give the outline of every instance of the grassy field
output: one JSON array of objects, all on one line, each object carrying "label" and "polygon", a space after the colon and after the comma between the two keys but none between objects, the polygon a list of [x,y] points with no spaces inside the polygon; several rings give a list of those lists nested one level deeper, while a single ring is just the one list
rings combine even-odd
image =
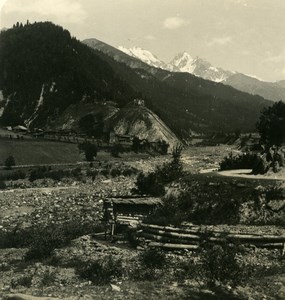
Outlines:
[{"label": "grassy field", "polygon": [[76,144],[55,142],[51,141],[23,140],[12,140],[0,139],[0,165],[3,164],[4,160],[10,155],[14,156],[17,165],[37,165],[46,164],[75,163],[82,160],[80,156],[78,148]]}]

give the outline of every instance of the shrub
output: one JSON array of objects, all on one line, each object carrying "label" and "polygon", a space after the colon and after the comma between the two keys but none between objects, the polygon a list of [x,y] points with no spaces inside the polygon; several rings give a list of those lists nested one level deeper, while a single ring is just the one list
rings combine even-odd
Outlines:
[{"label": "shrub", "polygon": [[117,168],[114,168],[110,170],[110,174],[112,177],[116,177],[121,175],[121,170]]},{"label": "shrub", "polygon": [[93,182],[97,176],[98,176],[99,172],[98,170],[92,170],[88,169],[86,173],[87,176],[92,178]]},{"label": "shrub", "polygon": [[76,267],[76,273],[81,277],[85,279],[89,280],[95,284],[101,285],[105,284],[110,283],[113,278],[118,278],[122,276],[122,263],[121,259],[116,259],[110,255],[109,256],[102,258],[96,260],[91,262],[79,264]]},{"label": "shrub", "polygon": [[139,281],[144,280],[155,280],[161,277],[163,272],[164,272],[164,268],[166,265],[166,258],[164,252],[157,248],[147,248],[142,252],[138,255],[135,266],[131,272],[130,276],[134,279]]},{"label": "shrub", "polygon": [[42,276],[41,283],[44,286],[52,286],[54,284],[55,280],[55,274],[56,274],[55,270],[47,269],[46,269],[43,274]]},{"label": "shrub", "polygon": [[4,190],[6,187],[6,185],[4,181],[0,180],[0,190]]},{"label": "shrub", "polygon": [[22,170],[19,170],[15,171],[4,171],[4,173],[0,175],[0,180],[8,180],[6,181],[10,180],[13,180],[24,179],[26,176],[25,172],[21,171]]},{"label": "shrub", "polygon": [[123,146],[119,144],[114,144],[111,149],[111,155],[114,157],[119,157],[119,154],[124,152]]},{"label": "shrub", "polygon": [[206,240],[201,246],[200,254],[202,267],[202,272],[206,281],[209,286],[214,286],[224,284],[230,284],[234,286],[239,284],[248,279],[251,274],[251,270],[243,265],[239,259],[239,255],[242,253],[243,249],[240,245],[236,244],[232,244],[225,240],[219,244],[215,244]]},{"label": "shrub", "polygon": [[41,179],[45,177],[45,175],[46,171],[47,171],[45,166],[41,167],[39,167],[35,169],[34,169],[30,172],[29,179],[32,182],[38,179]]},{"label": "shrub", "polygon": [[232,151],[228,156],[224,157],[224,158],[220,164],[220,170],[242,169],[250,169],[254,168],[255,165],[257,160],[257,156],[255,153],[247,152],[239,155],[233,156],[233,155]]},{"label": "shrub", "polygon": [[78,145],[79,150],[83,152],[84,152],[86,160],[90,162],[94,160],[94,156],[95,158],[97,155],[98,150],[96,145],[89,142],[85,142],[83,143]]},{"label": "shrub", "polygon": [[81,168],[79,167],[69,170],[64,170],[60,169],[56,170],[52,170],[49,166],[49,169],[44,166],[31,170],[29,177],[29,180],[32,182],[38,179],[49,178],[58,181],[62,180],[64,178],[76,178],[77,180],[81,180],[82,178]]},{"label": "shrub", "polygon": [[22,275],[21,277],[17,278],[11,280],[11,287],[14,289],[18,287],[19,286],[28,288],[31,287],[32,283],[33,276],[31,275]]},{"label": "shrub", "polygon": [[165,191],[164,188],[159,170],[154,171],[156,172],[152,172],[148,174],[140,173],[137,178],[136,184],[137,188],[133,191],[136,193],[143,194],[141,195],[147,194],[155,196],[159,196],[163,195]]},{"label": "shrub", "polygon": [[11,167],[16,165],[14,157],[11,155],[5,160],[4,164],[6,168],[7,169],[11,169]]},{"label": "shrub", "polygon": [[262,143],[268,146],[277,145],[281,145],[285,140],[285,133],[284,129],[285,123],[285,103],[281,101],[273,103],[275,104],[266,108],[261,112],[260,118],[257,124],[257,128],[260,134],[260,139]]},{"label": "shrub", "polygon": [[28,252],[26,253],[25,258],[27,260],[35,260],[44,258],[49,256],[54,249],[63,246],[66,242],[66,237],[62,228],[55,226],[50,227],[46,227],[35,229],[31,236],[32,237]]},{"label": "shrub", "polygon": [[130,168],[126,168],[122,171],[122,175],[128,177],[126,176],[131,176],[137,174],[138,172],[138,170],[132,167],[128,167]]},{"label": "shrub", "polygon": [[158,248],[149,247],[140,254],[139,259],[142,265],[146,267],[151,269],[156,268],[160,269],[164,267],[166,262],[166,257],[164,252]]},{"label": "shrub", "polygon": [[166,163],[161,167],[157,167],[155,171],[150,173],[146,175],[142,173],[139,174],[136,183],[137,189],[134,191],[140,194],[147,194],[155,196],[159,196],[163,195],[165,191],[164,188],[165,184],[169,183],[177,179],[182,176],[183,172],[183,168],[181,160],[181,155],[182,147],[178,146],[173,150],[172,155],[172,161]]},{"label": "shrub", "polygon": [[100,174],[106,177],[108,177],[109,173],[109,170],[107,169],[102,169],[100,172]]},{"label": "shrub", "polygon": [[81,169],[82,168],[78,167],[73,169],[70,171],[70,175],[72,178],[76,178],[74,179],[80,180],[82,176]]},{"label": "shrub", "polygon": [[98,224],[91,221],[83,223],[83,222],[79,220],[73,219],[72,221],[61,224],[55,224],[47,226],[42,225],[34,228],[30,228],[26,230],[21,230],[13,235],[7,236],[2,239],[7,244],[10,238],[10,244],[18,242],[19,243],[14,246],[18,247],[23,246],[28,246],[29,249],[25,257],[26,260],[36,260],[44,258],[49,257],[51,253],[54,249],[62,247],[69,244],[70,241],[80,236],[94,232],[98,229]]}]

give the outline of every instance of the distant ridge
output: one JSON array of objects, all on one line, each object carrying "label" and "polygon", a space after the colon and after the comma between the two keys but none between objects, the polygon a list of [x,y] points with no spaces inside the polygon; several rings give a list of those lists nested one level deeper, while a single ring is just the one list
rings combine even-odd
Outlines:
[{"label": "distant ridge", "polygon": [[129,55],[142,61],[151,66],[175,72],[186,72],[202,78],[216,82],[220,82],[233,87],[241,91],[255,95],[259,95],[263,97],[274,101],[285,100],[285,86],[284,81],[270,82],[264,81],[253,76],[231,71],[227,71],[221,68],[212,66],[209,62],[198,57],[194,58],[188,53],[185,51],[175,56],[169,63],[165,63],[149,51],[137,47],[133,47],[129,49],[119,46],[118,49]]}]

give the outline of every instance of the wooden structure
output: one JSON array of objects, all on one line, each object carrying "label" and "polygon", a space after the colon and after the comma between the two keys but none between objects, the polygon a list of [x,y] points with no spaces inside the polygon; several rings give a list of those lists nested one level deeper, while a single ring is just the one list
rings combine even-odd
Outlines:
[{"label": "wooden structure", "polygon": [[113,131],[110,132],[109,143],[112,144],[130,145],[132,145],[132,141],[134,137],[135,136],[124,134],[118,134]]},{"label": "wooden structure", "polygon": [[129,197],[125,197],[109,198],[105,199],[103,205],[103,209],[104,213],[103,220],[106,226],[105,235],[107,234],[108,228],[111,235],[114,235],[114,233],[125,227],[135,227],[147,216],[155,211],[158,207],[162,205],[162,202],[160,198],[146,197],[139,197],[131,196]]},{"label": "wooden structure", "polygon": [[[280,249],[283,256],[285,253],[285,235],[275,235],[239,232],[223,231],[216,230],[207,226],[202,230],[200,226],[190,226],[187,228],[179,228],[167,226],[162,226],[147,224],[140,224],[140,230],[138,231],[138,235],[148,241],[150,247],[157,247],[165,249],[180,250],[186,249],[190,250],[194,250],[198,249],[200,244],[205,238],[209,241],[215,243],[219,243],[223,241],[236,242],[243,244],[253,245],[255,247],[273,249]],[[206,232],[207,237],[204,236]]]}]

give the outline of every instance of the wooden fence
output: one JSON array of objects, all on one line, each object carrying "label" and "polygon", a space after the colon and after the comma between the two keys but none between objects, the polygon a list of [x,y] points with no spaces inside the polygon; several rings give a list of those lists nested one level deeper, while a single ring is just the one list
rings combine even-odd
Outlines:
[{"label": "wooden fence", "polygon": [[194,226],[190,228],[179,228],[167,226],[162,226],[147,224],[141,224],[137,232],[138,236],[143,238],[147,241],[149,246],[177,250],[181,249],[196,250],[198,249],[201,242],[205,240],[216,243],[219,243],[223,241],[233,242],[237,242],[241,244],[246,244],[253,245],[256,247],[272,249],[281,249],[284,256],[285,251],[285,235],[273,235],[252,233],[236,232],[216,230],[212,228],[207,229],[202,229],[198,226]]}]

